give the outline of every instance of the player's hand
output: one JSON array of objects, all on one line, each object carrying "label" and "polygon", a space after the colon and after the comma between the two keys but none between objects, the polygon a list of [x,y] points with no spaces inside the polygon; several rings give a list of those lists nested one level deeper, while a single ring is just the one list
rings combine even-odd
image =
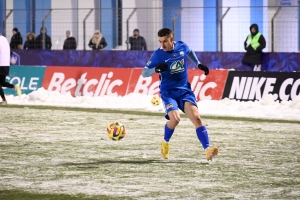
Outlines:
[{"label": "player's hand", "polygon": [[155,68],[155,72],[157,73],[160,73],[167,70],[168,68],[168,64],[164,63],[160,63],[162,64],[158,64]]},{"label": "player's hand", "polygon": [[203,71],[204,71],[204,74],[207,75],[209,74],[209,69],[206,65],[200,64],[199,63],[198,68]]}]

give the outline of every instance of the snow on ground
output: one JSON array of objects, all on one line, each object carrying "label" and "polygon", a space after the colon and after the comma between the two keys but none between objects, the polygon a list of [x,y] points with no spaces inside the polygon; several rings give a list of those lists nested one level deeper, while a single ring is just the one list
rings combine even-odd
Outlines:
[{"label": "snow on ground", "polygon": [[[231,120],[205,119],[210,135],[210,140],[212,145],[219,147],[220,153],[212,162],[207,162],[202,147],[196,137],[194,127],[188,119],[182,120],[171,140],[172,145],[170,157],[167,161],[160,157],[160,148],[165,122],[161,116],[137,115],[124,115],[124,111],[119,113],[66,111],[62,109],[31,109],[28,105],[52,105],[62,106],[144,110],[163,113],[163,106],[153,107],[150,102],[151,96],[133,94],[123,97],[74,97],[40,89],[30,94],[19,97],[7,96],[8,104],[25,105],[20,108],[1,109],[1,114],[6,117],[1,120],[0,133],[0,184],[3,190],[15,190],[29,192],[34,198],[35,193],[83,195],[107,195],[108,199],[118,197],[122,199],[222,199],[297,199],[299,195],[298,185],[299,181],[299,159],[300,155],[298,150],[300,123],[288,123],[266,122],[262,119],[260,124],[245,120]],[[290,102],[275,103],[270,96],[263,100],[255,102],[242,102],[226,99],[219,101],[199,101],[199,109],[202,115],[213,115],[288,119],[299,121],[300,97]],[[106,134],[107,125],[116,119],[126,126],[126,137],[119,142],[110,140]]]},{"label": "snow on ground", "polygon": [[[150,103],[152,96],[150,96],[134,93],[128,95],[123,97],[103,96],[105,97],[88,97],[90,96],[73,97],[69,94],[63,94],[56,92],[48,91],[42,88],[27,95],[23,94],[22,96],[18,97],[11,95],[7,96],[7,100],[9,104],[26,105],[40,105],[63,106],[91,108],[98,108],[127,109],[142,110],[158,112],[165,112],[162,105],[155,107]],[[266,119],[300,120],[300,96],[298,96],[292,101],[282,101],[280,104],[278,101],[274,101],[271,94],[264,99],[257,101],[242,102],[240,101],[227,99],[219,100],[206,100],[198,102],[199,111],[201,115],[229,116],[240,117],[250,117]]]},{"label": "snow on ground", "polygon": [[[1,114],[6,117],[1,119],[0,134],[0,199],[3,190],[14,190],[29,193],[33,199],[38,199],[37,194],[65,194],[91,196],[91,199],[136,199],[140,200],[179,199],[299,199],[300,194],[299,185],[300,180],[299,163],[300,153],[299,149],[300,123],[287,123],[267,122],[255,123],[245,120],[231,120],[205,119],[209,131],[211,145],[219,147],[220,153],[212,162],[205,161],[205,154],[201,145],[196,136],[194,127],[188,119],[182,119],[171,140],[171,151],[169,160],[161,159],[160,148],[165,122],[161,116],[137,115],[133,114],[98,112],[90,112],[55,109],[32,109],[23,105],[21,108],[1,108]],[[126,137],[120,141],[111,141],[106,134],[106,128],[115,118],[126,126]],[[94,197],[94,195],[106,195],[107,197]]]}]

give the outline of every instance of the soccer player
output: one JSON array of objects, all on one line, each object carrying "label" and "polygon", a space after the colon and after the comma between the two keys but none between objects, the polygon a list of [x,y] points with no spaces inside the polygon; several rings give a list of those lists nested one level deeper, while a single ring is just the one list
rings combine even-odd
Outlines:
[{"label": "soccer player", "polygon": [[164,138],[161,144],[161,154],[164,159],[169,159],[170,147],[169,141],[173,134],[176,127],[180,121],[180,114],[178,110],[179,109],[184,112],[194,125],[196,129],[196,134],[205,151],[207,161],[211,159],[218,154],[218,147],[210,147],[208,133],[202,121],[198,110],[195,96],[188,81],[188,77],[186,61],[187,57],[195,64],[197,65],[199,69],[204,71],[205,75],[209,75],[209,68],[206,66],[200,63],[193,50],[191,50],[183,41],[174,41],[174,37],[172,31],[166,27],[158,31],[158,40],[161,46],[152,55],[149,61],[142,71],[142,77],[149,77],[156,73],[159,73],[160,81],[160,93],[165,109],[166,114],[165,117],[169,121],[165,124],[164,133]]},{"label": "soccer player", "polygon": [[0,105],[6,105],[7,103],[2,87],[6,87],[15,89],[16,90],[18,95],[20,96],[22,92],[21,91],[19,84],[13,85],[5,81],[6,77],[9,73],[10,61],[10,47],[8,42],[6,38],[0,34],[0,95],[2,99],[2,100],[0,103]]}]

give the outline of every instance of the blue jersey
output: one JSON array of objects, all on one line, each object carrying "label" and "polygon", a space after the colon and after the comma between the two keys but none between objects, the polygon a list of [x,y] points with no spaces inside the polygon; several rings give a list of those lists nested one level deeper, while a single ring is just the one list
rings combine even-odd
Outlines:
[{"label": "blue jersey", "polygon": [[150,68],[155,68],[158,64],[165,63],[169,66],[167,70],[160,73],[160,91],[161,93],[170,89],[176,89],[174,88],[183,89],[190,89],[190,85],[188,81],[187,67],[186,63],[187,55],[190,51],[189,47],[183,42],[181,41],[176,41],[178,42],[174,42],[174,49],[171,51],[165,51],[161,48],[157,49],[152,55],[149,61],[146,66],[147,68],[152,69]]}]

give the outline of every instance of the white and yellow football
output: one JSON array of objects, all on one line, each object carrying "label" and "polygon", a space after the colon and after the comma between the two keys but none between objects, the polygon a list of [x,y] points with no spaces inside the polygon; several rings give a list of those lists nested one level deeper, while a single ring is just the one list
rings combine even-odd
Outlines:
[{"label": "white and yellow football", "polygon": [[124,138],[126,134],[126,130],[124,125],[119,122],[112,122],[108,125],[107,130],[107,134],[109,138],[115,141],[116,141],[120,140]]},{"label": "white and yellow football", "polygon": [[155,96],[153,96],[151,100],[151,104],[154,106],[157,106],[161,104],[161,98],[157,95]]}]

